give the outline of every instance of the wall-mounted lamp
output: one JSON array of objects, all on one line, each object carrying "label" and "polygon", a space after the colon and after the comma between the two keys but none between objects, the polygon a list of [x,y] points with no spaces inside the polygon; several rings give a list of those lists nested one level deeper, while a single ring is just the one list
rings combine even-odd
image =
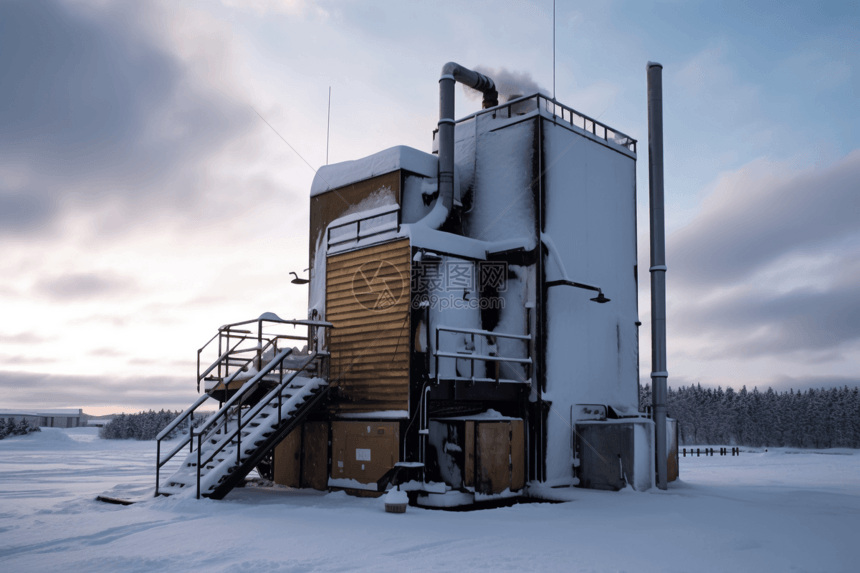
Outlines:
[{"label": "wall-mounted lamp", "polygon": [[295,272],[290,272],[289,274],[293,275],[294,278],[290,281],[293,284],[301,285],[308,284],[310,280],[302,278],[299,278]]},{"label": "wall-mounted lamp", "polygon": [[582,289],[596,291],[599,295],[589,300],[602,304],[610,301],[610,299],[606,298],[599,287],[567,280],[553,280],[546,283],[547,288],[555,286],[569,286]]}]

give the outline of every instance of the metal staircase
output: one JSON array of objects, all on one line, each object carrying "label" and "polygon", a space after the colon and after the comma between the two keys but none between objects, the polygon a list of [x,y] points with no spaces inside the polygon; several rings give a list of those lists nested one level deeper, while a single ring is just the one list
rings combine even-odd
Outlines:
[{"label": "metal staircase", "polygon": [[[254,354],[231,374],[229,366],[224,365],[223,374],[217,381],[223,397],[228,395],[226,389],[236,387],[243,376],[248,379],[237,388],[216,413],[197,428],[193,428],[193,414],[217,392],[212,388],[158,435],[156,479],[156,496],[194,492],[197,498],[202,496],[220,500],[237,485],[295,428],[325,400],[329,387],[324,377],[326,352],[300,352],[291,348],[278,350],[278,342],[294,336],[280,335],[267,337],[262,335],[262,318]],[[162,441],[182,422],[188,422],[191,427],[189,434],[179,440],[165,457],[161,456]],[[160,477],[160,469],[182,450],[188,452],[179,469],[162,483]],[[307,325],[314,337],[318,328],[332,325],[318,321],[282,321],[278,318],[279,323]],[[223,362],[227,362],[238,350],[234,347],[219,356],[216,361],[198,380],[206,376]],[[230,325],[222,328],[230,337]]]}]

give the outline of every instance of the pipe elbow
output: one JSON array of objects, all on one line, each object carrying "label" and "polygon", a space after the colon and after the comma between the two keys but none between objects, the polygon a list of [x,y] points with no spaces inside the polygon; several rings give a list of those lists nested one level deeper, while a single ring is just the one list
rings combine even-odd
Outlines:
[{"label": "pipe elbow", "polygon": [[498,92],[492,79],[484,75],[464,67],[454,62],[449,62],[443,65],[441,79],[452,78],[456,81],[483,93],[482,105],[484,109],[498,105]]},{"label": "pipe elbow", "polygon": [[450,75],[451,77],[455,76],[455,71],[463,67],[454,62],[448,62],[443,65],[441,75],[442,77]]}]

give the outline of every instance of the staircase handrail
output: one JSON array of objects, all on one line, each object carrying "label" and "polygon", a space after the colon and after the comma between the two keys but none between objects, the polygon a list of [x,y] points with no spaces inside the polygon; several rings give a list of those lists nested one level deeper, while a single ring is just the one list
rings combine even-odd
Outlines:
[{"label": "staircase handrail", "polygon": [[[186,418],[193,416],[193,412],[209,398],[211,394],[205,393],[180,415],[176,418],[163,430],[157,436],[157,465],[156,472],[158,480],[160,468],[168,462],[182,449],[193,440],[193,425],[189,430],[188,435],[162,460],[160,453],[161,441]],[[261,377],[256,376],[248,382],[243,384],[229,400],[212,416],[202,425],[199,434],[208,431],[219,417],[223,416],[244,393],[258,382]],[[223,383],[225,388],[257,357],[253,357],[246,360],[243,366],[230,375]],[[265,351],[270,346],[278,340],[274,338],[263,348],[261,352]],[[282,352],[292,353],[292,349],[286,349]]]},{"label": "staircase handrail", "polygon": [[[237,343],[231,348],[226,351],[211,364],[204,373],[200,374],[200,354],[205,346],[198,351],[198,366],[197,389],[200,390],[200,382],[213,370],[220,365],[226,360],[229,367],[229,360],[231,356],[240,352],[254,351],[259,356],[274,343],[281,338],[287,337],[275,335],[276,336],[252,337],[240,337]],[[259,341],[266,340],[266,345],[261,348],[244,349],[236,352],[236,348],[246,340],[257,340]],[[246,366],[256,357],[252,357],[251,359],[247,359],[243,365],[230,377],[224,383],[226,390],[226,384],[232,382],[238,372],[245,371]],[[212,343],[213,337],[207,344]]]},{"label": "staircase handrail", "polygon": [[[235,350],[246,339],[242,338],[231,348],[227,350],[201,374],[198,374],[197,380],[199,389],[199,382],[211,373],[224,359],[229,357]],[[203,349],[202,347],[198,352],[198,359],[199,361],[199,356]]]},{"label": "staircase handrail", "polygon": [[[261,317],[218,327],[218,332],[198,350],[197,370],[198,374],[197,380],[198,392],[201,380],[226,361],[229,369],[229,362],[239,344],[247,340],[257,339],[258,345],[253,349],[256,354],[243,362],[232,374],[221,380],[225,392],[238,375],[247,371],[247,367],[256,360],[261,362],[264,352],[274,345],[275,355],[269,363],[248,381],[244,382],[219,410],[205,421],[196,433],[193,424],[193,413],[212,396],[207,391],[157,435],[156,484],[156,496],[160,483],[160,469],[188,444],[192,453],[194,447],[193,440],[195,436],[199,440],[207,433],[207,438],[222,427],[226,428],[232,410],[236,411],[241,422],[241,406],[243,397],[278,365],[283,365],[283,361],[294,351],[291,347],[278,352],[278,340],[305,340],[306,338],[286,334],[268,333],[263,335],[262,328],[264,322],[309,327],[307,340],[310,347],[311,341],[310,327],[333,328],[334,324],[323,320],[288,320]],[[200,376],[200,354],[217,338],[225,335],[229,338],[240,338],[237,344],[222,354],[218,358],[204,373]],[[190,417],[192,421],[187,435],[162,461],[161,454],[161,442],[184,421]],[[316,358],[328,353],[316,351],[289,380],[288,384]],[[254,336],[245,336],[251,331],[234,329],[236,327],[253,323],[258,323],[258,334]],[[238,337],[231,336],[231,332],[242,335]],[[282,391],[283,383],[278,387]],[[283,381],[283,371],[280,376]]]},{"label": "staircase handrail", "polygon": [[[247,320],[224,325],[218,328],[218,332],[197,350],[197,389],[200,390],[200,382],[217,367],[230,357],[232,351],[244,341],[257,339],[260,347],[263,340],[270,341],[276,339],[304,340],[307,338],[281,334],[263,334],[263,323],[286,324],[298,326],[333,328],[332,323],[322,320],[287,320],[269,317],[261,318]],[[221,345],[221,337],[226,335],[229,342],[229,338],[239,338],[237,344],[231,349],[219,356],[205,372],[201,375],[201,357],[203,352],[215,339],[219,339],[219,349]],[[257,323],[257,334],[250,336],[233,336],[234,332],[241,335],[252,334],[250,330],[239,330],[235,327],[247,325]],[[310,339],[307,343],[310,347]]]},{"label": "staircase handrail", "polygon": [[[273,400],[280,395],[287,386],[318,357],[319,352],[314,352],[309,355],[308,359],[287,378],[283,380],[268,394],[252,407],[244,417],[244,421],[240,420],[235,429],[224,437],[213,449],[205,460],[201,460],[197,465],[198,483],[199,481],[201,468],[206,466],[228,444],[255,418],[257,414]],[[257,376],[261,378],[272,370],[288,356],[291,349],[287,349],[274,358]],[[238,454],[241,458],[241,443],[238,448]]]},{"label": "staircase handrail", "polygon": [[[244,382],[240,388],[234,393],[214,415],[209,417],[205,423],[200,428],[198,433],[206,432],[219,418],[226,415],[234,404],[241,399],[248,390],[253,387],[266,375],[274,368],[273,364],[282,353],[284,355],[281,361],[292,353],[293,348],[288,348],[280,351],[265,368],[262,369],[248,381]],[[243,367],[238,369],[227,378],[223,382],[225,390],[241,372],[245,371],[244,368],[256,358],[256,356],[248,359]],[[277,339],[273,339],[264,347],[262,351],[268,349]]]},{"label": "staircase handrail", "polygon": [[[226,422],[229,418],[229,414],[221,416],[222,410],[228,410],[233,406],[233,402],[232,398],[202,426],[200,432],[208,431],[206,438],[208,439],[210,435],[217,432]],[[167,462],[187,444],[194,438],[189,430],[189,435],[178,444],[174,448],[161,462],[159,449],[159,468]],[[184,413],[181,417],[183,419],[207,399],[211,396],[207,393],[202,396],[195,404]],[[223,384],[225,388],[243,371],[240,367],[224,381]],[[246,391],[244,390],[253,386],[250,381],[237,390],[237,394],[241,394]],[[224,418],[217,424],[213,425],[215,420],[222,417]],[[245,362],[246,366],[253,358]],[[159,437],[159,447],[162,437]],[[182,420],[178,420],[177,424]]]},{"label": "staircase handrail", "polygon": [[[276,367],[277,363],[281,362],[291,354],[293,349],[289,348],[283,350],[270,361],[265,367],[246,383],[242,387],[215,415],[211,416],[195,435],[203,435],[204,440],[208,440],[215,433],[228,422],[231,410],[241,407],[241,404],[235,404],[239,395],[247,388],[253,387]],[[193,435],[189,434],[189,439],[193,439]]]},{"label": "staircase handrail", "polygon": [[207,400],[211,397],[209,394],[204,394],[198,398],[195,402],[180,415],[173,419],[156,437],[158,441],[162,440],[171,432],[186,418],[195,410]]},{"label": "staircase handrail", "polygon": [[234,327],[254,323],[270,322],[280,324],[291,324],[295,326],[313,326],[330,328],[334,326],[333,324],[327,321],[298,319],[291,320],[277,319],[279,320],[268,318],[262,319],[258,318],[225,325],[219,327],[219,332],[230,329]]}]

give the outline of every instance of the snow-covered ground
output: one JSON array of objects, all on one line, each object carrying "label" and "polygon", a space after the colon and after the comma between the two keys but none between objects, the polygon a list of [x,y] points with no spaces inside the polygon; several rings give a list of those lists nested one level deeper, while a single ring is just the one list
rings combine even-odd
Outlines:
[{"label": "snow-covered ground", "polygon": [[[552,490],[555,495],[572,501],[559,504],[531,504],[465,513],[437,511],[409,507],[404,515],[384,513],[381,499],[351,498],[344,494],[257,488],[237,489],[222,501],[150,497],[154,483],[155,442],[98,440],[95,428],[43,429],[42,433],[0,441],[0,571],[228,571],[232,572],[389,571],[684,571],[735,572],[739,571],[860,572],[860,452],[854,450],[745,452],[739,457],[681,458],[681,480],[670,485],[669,492],[605,492],[576,489]],[[133,506],[116,506],[94,501],[98,493],[143,500]]]}]

